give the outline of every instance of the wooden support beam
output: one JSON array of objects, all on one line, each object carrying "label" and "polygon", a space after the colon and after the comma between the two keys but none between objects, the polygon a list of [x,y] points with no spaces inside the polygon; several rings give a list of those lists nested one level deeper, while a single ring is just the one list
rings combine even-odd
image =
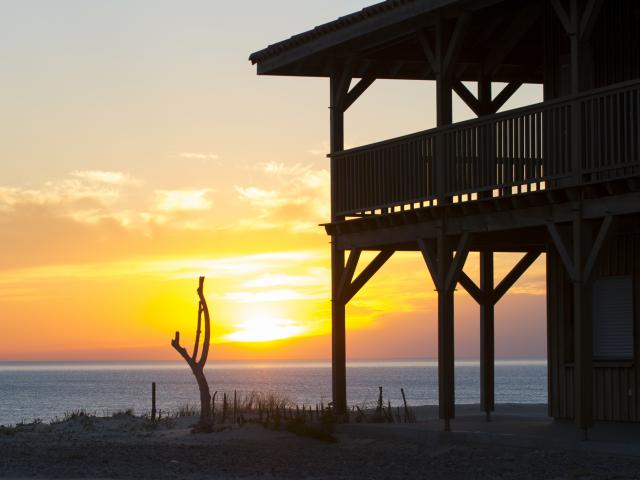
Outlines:
[{"label": "wooden support beam", "polygon": [[499,111],[504,105],[520,87],[524,83],[520,82],[509,82],[491,102],[491,113],[495,113]]},{"label": "wooden support beam", "polygon": [[571,21],[569,15],[566,11],[560,0],[551,0],[551,4],[557,15],[566,32],[568,33],[572,31]]},{"label": "wooden support beam", "polygon": [[346,266],[343,271],[340,281],[338,294],[339,298],[343,298],[345,290],[351,283],[353,279],[361,253],[361,249],[355,249],[350,252],[347,262]]},{"label": "wooden support beam", "polygon": [[583,220],[581,208],[577,213],[572,225],[573,237],[573,257],[575,269],[573,283],[574,347],[574,390],[575,412],[574,419],[578,427],[584,430],[586,439],[588,430],[593,424],[593,347],[591,284],[583,267],[589,253],[591,240],[589,225]]},{"label": "wooden support beam", "polygon": [[366,76],[361,78],[357,84],[346,94],[344,100],[343,98],[342,110],[345,111],[373,84],[376,78],[372,76]]},{"label": "wooden support beam", "polygon": [[575,278],[575,274],[574,263],[571,255],[570,255],[565,243],[557,227],[554,223],[547,222],[546,226],[552,240],[560,257],[565,268],[567,273],[571,279]]},{"label": "wooden support beam", "polygon": [[454,360],[454,289],[446,289],[446,279],[452,266],[452,247],[442,225],[438,232],[437,240],[438,288],[438,368],[439,390],[439,415],[444,421],[445,432],[450,430],[450,422],[455,416],[455,386],[454,377],[455,373]]},{"label": "wooden support beam", "polygon": [[469,252],[470,242],[470,237],[469,232],[465,232],[460,236],[456,251],[455,256],[446,275],[444,289],[453,291],[466,261]]},{"label": "wooden support beam", "polygon": [[[332,304],[331,308],[332,324],[332,397],[334,411],[339,418],[347,414],[346,377],[346,314],[345,303],[341,301],[341,284],[343,280],[345,265],[345,251],[337,247],[337,236],[332,236],[331,243],[331,270]],[[340,106],[342,91],[346,82],[347,87],[349,83],[344,80],[347,75],[344,70],[333,70],[330,80],[330,152],[335,153],[344,149],[344,112]],[[335,158],[330,158],[331,198],[337,198],[335,179]],[[345,219],[337,215],[333,201],[331,207],[331,217],[332,223]]]},{"label": "wooden support beam", "polygon": [[347,411],[346,382],[346,327],[345,323],[346,315],[345,303],[340,300],[339,283],[343,275],[344,265],[344,250],[339,250],[334,239],[332,243],[331,261],[332,267],[332,303],[331,307],[332,311],[332,394],[333,406],[335,413],[339,416],[345,415]]},{"label": "wooden support beam", "polygon": [[533,251],[525,254],[524,256],[503,279],[493,291],[492,295],[492,303],[496,304],[534,262],[535,262],[542,252],[540,251]]},{"label": "wooden support beam", "polygon": [[367,266],[350,285],[346,286],[345,290],[341,298],[342,302],[346,305],[357,293],[373,276],[386,262],[393,254],[394,250],[387,249],[380,251],[376,257]]},{"label": "wooden support beam", "polygon": [[469,278],[462,271],[469,251],[470,241],[470,236],[468,232],[463,233],[459,238],[455,256],[451,241],[444,231],[444,224],[438,228],[438,233],[435,246],[430,242],[423,239],[417,239],[418,246],[422,254],[438,293],[438,367],[439,389],[439,414],[445,423],[445,430],[450,430],[450,420],[455,417],[454,379],[454,287],[461,277]]},{"label": "wooden support beam", "polygon": [[[495,363],[494,303],[490,301],[480,302],[480,386],[481,408],[485,413],[487,420],[490,420],[491,413],[495,408],[495,373],[494,375]],[[490,251],[480,251],[480,290],[483,292],[489,292],[493,291],[494,278],[494,254]],[[489,295],[483,295],[486,299]]]},{"label": "wooden support beam", "polygon": [[439,288],[438,281],[438,272],[437,259],[435,251],[432,244],[423,239],[418,239],[417,241],[419,248],[421,252],[434,285],[437,290]]},{"label": "wooden support beam", "polygon": [[344,113],[343,105],[345,105],[346,99],[352,79],[353,69],[355,62],[355,56],[351,56],[340,66],[331,77],[335,76],[335,85],[332,92],[332,105],[339,109]]},{"label": "wooden support beam", "polygon": [[458,280],[458,282],[477,303],[480,304],[486,303],[486,295],[464,271],[462,271]]},{"label": "wooden support beam", "polygon": [[460,98],[473,112],[476,116],[480,116],[482,114],[480,102],[467,88],[460,80],[456,80],[452,82],[452,87],[455,92]]},{"label": "wooden support beam", "polygon": [[477,83],[477,89],[478,91],[477,98],[480,114],[479,112],[479,116],[491,114],[494,114],[496,111],[493,106],[492,99],[492,82],[490,78],[485,76],[486,75],[481,75]]},{"label": "wooden support beam", "polygon": [[610,231],[613,220],[613,216],[609,214],[603,220],[595,240],[588,255],[583,274],[586,279],[590,278],[602,247],[606,240]]},{"label": "wooden support beam", "polygon": [[604,3],[604,0],[589,0],[582,15],[580,26],[580,36],[582,41],[590,39],[594,27]]}]

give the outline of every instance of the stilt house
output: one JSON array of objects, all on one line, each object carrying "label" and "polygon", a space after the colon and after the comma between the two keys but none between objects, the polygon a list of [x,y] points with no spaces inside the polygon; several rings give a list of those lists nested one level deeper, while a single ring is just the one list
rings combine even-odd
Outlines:
[{"label": "stilt house", "polygon": [[[640,64],[640,2],[632,0],[387,0],[267,47],[249,56],[260,75],[329,77],[331,192],[331,220],[325,227],[332,240],[332,309],[333,403],[338,412],[346,411],[345,305],[396,251],[420,251],[438,292],[439,409],[446,429],[454,417],[454,290],[459,284],[479,303],[481,350],[481,403],[488,416],[494,408],[494,305],[541,254],[546,254],[549,416],[573,420],[582,428],[589,428],[595,420],[640,421]],[[344,150],[343,114],[377,78],[436,81],[437,127],[369,145]],[[544,102],[502,112],[501,107],[524,84],[541,84]],[[524,256],[504,279],[493,278],[494,252],[522,252]],[[478,118],[452,123],[452,97],[455,92]],[[462,271],[470,251],[480,253],[480,279],[478,285]],[[354,276],[362,251],[377,251],[374,260]],[[468,88],[469,82],[477,83],[477,96]],[[506,84],[498,92],[495,83]]]}]

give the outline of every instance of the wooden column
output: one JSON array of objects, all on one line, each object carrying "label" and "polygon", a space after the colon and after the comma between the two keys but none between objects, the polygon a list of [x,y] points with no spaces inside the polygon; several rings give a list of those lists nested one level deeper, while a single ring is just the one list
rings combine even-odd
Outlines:
[{"label": "wooden column", "polygon": [[[590,46],[590,38],[604,1],[605,0],[590,0],[586,2],[579,0],[569,0],[569,12],[565,9],[563,3],[559,0],[551,0],[551,4],[555,11],[569,38],[570,48],[570,94],[574,96],[593,86],[593,65]],[[577,99],[571,106],[571,146],[572,176],[573,184],[582,185],[582,153],[581,104]]]},{"label": "wooden column", "polygon": [[574,392],[575,412],[574,419],[577,425],[585,431],[585,439],[588,430],[593,424],[593,345],[591,291],[591,277],[596,266],[600,252],[611,229],[614,218],[610,215],[605,215],[594,241],[593,235],[592,224],[584,221],[581,202],[577,203],[574,213],[574,218],[571,225],[571,246],[568,246],[556,225],[552,223],[547,224],[548,231],[560,258],[571,280],[573,288],[574,362]]},{"label": "wooden column", "polygon": [[486,412],[487,420],[490,420],[490,413],[495,407],[494,384],[494,309],[496,304],[535,261],[541,255],[541,250],[534,250],[526,253],[501,281],[494,288],[494,251],[480,251],[480,287],[476,285],[473,280],[462,271],[456,279],[460,284],[480,306],[480,330],[481,351],[480,355],[481,395],[481,409]]},{"label": "wooden column", "polygon": [[[570,30],[568,31],[570,43],[570,47],[571,95],[577,95],[581,90],[581,86],[585,81],[582,77],[584,73],[583,69],[584,43],[581,38],[580,31],[580,22],[581,16],[579,10],[578,0],[570,0]],[[574,185],[582,185],[582,151],[581,102],[576,100],[571,104],[571,159]]]},{"label": "wooden column", "polygon": [[[340,284],[345,268],[345,252],[337,247],[336,238],[332,236],[331,243],[331,269],[332,299],[332,392],[333,406],[337,414],[341,415],[346,413],[347,400],[346,393],[346,344],[345,305],[340,294]],[[332,154],[344,150],[344,112],[338,100],[341,80],[341,75],[335,74],[330,77],[330,150]],[[331,193],[332,199],[336,198],[335,192],[336,188],[335,181],[335,159],[331,157]],[[331,211],[332,222],[342,220],[336,214],[334,202],[332,200]]]},{"label": "wooden column", "polygon": [[589,273],[585,271],[585,267],[588,255],[591,249],[591,244],[588,226],[583,220],[581,210],[578,210],[573,223],[573,250],[574,266],[573,289],[574,341],[575,420],[577,425],[584,430],[586,439],[587,431],[593,424],[593,381],[592,314]]},{"label": "wooden column", "polygon": [[[495,303],[485,294],[484,298],[480,306],[480,376],[481,408],[485,412],[487,420],[489,421],[491,413],[495,408],[495,391],[494,370],[495,358],[494,335],[494,315]],[[480,251],[480,289],[484,292],[492,292],[494,287],[494,254],[490,251]]]},{"label": "wooden column", "polygon": [[481,75],[477,83],[478,91],[478,95],[477,97],[479,109],[479,116],[494,114],[496,113],[494,110],[492,102],[492,84],[491,79],[484,75]]},{"label": "wooden column", "polygon": [[[446,64],[447,50],[447,44],[444,21],[439,19],[436,25],[435,61],[436,91],[436,123],[438,127],[448,125],[452,123],[452,83],[450,70]],[[441,133],[437,133],[435,140],[435,178],[439,204],[449,203],[451,199],[445,196],[446,186],[446,165],[445,136]]]},{"label": "wooden column", "polygon": [[437,240],[437,256],[438,280],[437,284],[438,296],[438,362],[439,396],[439,416],[445,421],[445,431],[450,431],[450,420],[455,417],[454,358],[454,288],[448,286],[446,277],[451,269],[453,253],[451,243],[445,234],[444,225],[439,228]]}]

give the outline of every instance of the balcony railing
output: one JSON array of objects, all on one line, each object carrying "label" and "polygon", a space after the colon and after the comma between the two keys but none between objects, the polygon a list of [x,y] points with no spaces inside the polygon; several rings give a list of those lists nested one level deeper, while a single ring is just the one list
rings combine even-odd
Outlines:
[{"label": "balcony railing", "polygon": [[359,216],[490,197],[515,195],[543,189],[564,187],[638,175],[640,171],[640,81],[633,81],[526,107],[339,152],[332,155],[332,202],[337,216]]}]

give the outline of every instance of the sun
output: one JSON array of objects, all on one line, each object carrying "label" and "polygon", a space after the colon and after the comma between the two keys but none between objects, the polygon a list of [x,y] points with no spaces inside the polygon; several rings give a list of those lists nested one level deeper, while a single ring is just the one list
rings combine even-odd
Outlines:
[{"label": "sun", "polygon": [[267,313],[256,315],[239,323],[234,325],[234,331],[224,336],[223,339],[232,342],[266,342],[285,339],[301,335],[307,330],[304,326],[297,323],[291,320],[277,317]]}]

